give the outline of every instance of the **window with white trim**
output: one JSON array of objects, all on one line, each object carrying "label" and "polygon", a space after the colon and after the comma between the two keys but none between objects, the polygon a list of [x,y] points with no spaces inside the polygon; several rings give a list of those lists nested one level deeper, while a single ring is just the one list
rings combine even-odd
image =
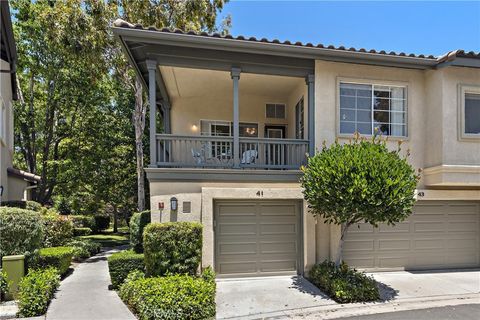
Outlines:
[{"label": "window with white trim", "polygon": [[407,116],[406,87],[402,86],[395,86],[368,84],[363,84],[340,82],[340,109],[339,130],[340,134],[352,134],[356,132],[365,135],[372,135],[377,130],[381,135],[403,137],[407,137]]},{"label": "window with white trim", "polygon": [[285,119],[286,117],[286,105],[284,104],[266,104],[266,118]]},{"label": "window with white trim", "polygon": [[464,133],[469,134],[480,135],[480,93],[470,93],[466,92],[464,97],[465,101],[464,106]]}]

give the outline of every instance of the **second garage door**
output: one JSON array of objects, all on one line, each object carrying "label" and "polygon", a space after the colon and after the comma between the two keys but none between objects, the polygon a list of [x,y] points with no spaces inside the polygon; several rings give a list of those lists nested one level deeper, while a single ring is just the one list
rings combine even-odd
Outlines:
[{"label": "second garage door", "polygon": [[480,266],[480,220],[479,203],[471,202],[457,202],[423,201],[415,206],[414,212],[407,221],[398,224],[394,227],[381,225],[377,228],[364,224],[350,227],[344,243],[344,260],[350,265],[361,268],[394,268],[417,269],[463,268]]},{"label": "second garage door", "polygon": [[216,272],[221,275],[246,276],[288,274],[297,273],[300,257],[300,210],[298,201],[218,201],[215,205],[215,264]]}]

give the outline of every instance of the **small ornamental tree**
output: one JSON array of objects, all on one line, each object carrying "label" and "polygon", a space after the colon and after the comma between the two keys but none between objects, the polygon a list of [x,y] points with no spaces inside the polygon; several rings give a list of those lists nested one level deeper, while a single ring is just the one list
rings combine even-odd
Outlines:
[{"label": "small ornamental tree", "polygon": [[339,253],[335,260],[336,264],[340,264],[342,257],[343,242],[348,229],[351,225],[363,222],[368,223],[376,227],[381,223],[393,225],[404,220],[411,214],[415,199],[414,193],[419,177],[415,170],[407,161],[409,151],[404,158],[400,154],[402,148],[399,141],[397,150],[392,151],[387,148],[386,140],[376,135],[371,139],[360,138],[357,133],[354,138],[349,144],[341,144],[337,141],[328,148],[324,142],[322,150],[308,160],[308,165],[302,168],[303,174],[301,181],[304,196],[313,215],[321,217],[329,224],[341,225],[341,235]]}]

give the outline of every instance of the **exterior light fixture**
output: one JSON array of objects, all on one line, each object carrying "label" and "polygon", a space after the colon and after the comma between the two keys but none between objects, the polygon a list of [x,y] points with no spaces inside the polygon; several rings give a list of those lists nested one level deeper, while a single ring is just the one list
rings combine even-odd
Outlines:
[{"label": "exterior light fixture", "polygon": [[194,132],[196,132],[198,129],[197,125],[193,124],[195,125],[192,125],[191,130]]},{"label": "exterior light fixture", "polygon": [[170,200],[170,206],[172,211],[177,211],[178,205],[178,201],[176,197],[172,197]]}]

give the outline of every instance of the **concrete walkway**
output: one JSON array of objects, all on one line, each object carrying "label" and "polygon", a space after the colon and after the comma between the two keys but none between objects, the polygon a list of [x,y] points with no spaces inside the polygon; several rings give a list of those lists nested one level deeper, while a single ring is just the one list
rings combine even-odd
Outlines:
[{"label": "concrete walkway", "polygon": [[110,282],[106,257],[115,251],[100,252],[100,254],[90,258],[77,266],[72,274],[62,281],[59,290],[56,294],[56,298],[51,302],[46,315],[46,320],[136,320],[134,316],[121,300],[115,291],[107,290]]}]

